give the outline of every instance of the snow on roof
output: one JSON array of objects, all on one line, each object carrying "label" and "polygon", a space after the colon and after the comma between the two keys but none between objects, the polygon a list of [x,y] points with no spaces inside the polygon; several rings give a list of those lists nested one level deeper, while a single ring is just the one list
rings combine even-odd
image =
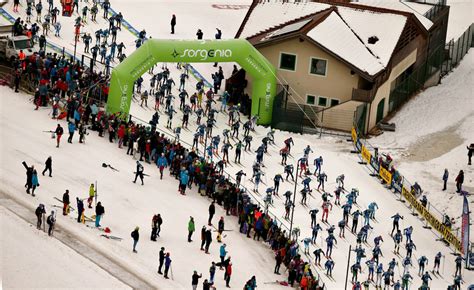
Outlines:
[{"label": "snow on roof", "polygon": [[[344,7],[340,6],[337,10],[345,22],[360,38],[364,44],[378,59],[386,67],[388,63],[399,39],[403,31],[407,18],[406,16],[394,14],[374,12],[370,11]],[[379,39],[373,44],[369,44],[369,38],[374,36]]]},{"label": "snow on roof", "polygon": [[424,5],[429,10],[432,6],[428,4],[427,5],[423,4],[413,5],[413,3],[405,2],[400,2],[397,0],[356,0],[357,4],[369,6],[389,9],[413,13],[415,16],[426,29],[427,31],[434,24],[420,12],[424,11],[420,7],[420,5]]},{"label": "snow on roof", "polygon": [[313,19],[309,18],[295,23],[284,26],[281,28],[271,32],[271,33],[268,34],[268,37],[274,37],[282,35],[288,33],[293,32],[300,29]]},{"label": "snow on roof", "polygon": [[361,70],[364,71],[370,75],[374,75],[384,69],[384,65],[378,60],[356,36],[337,13],[332,12],[325,20],[307,33],[308,36],[324,47]]},{"label": "snow on roof", "polygon": [[251,14],[240,35],[241,38],[246,38],[254,35],[269,28],[274,27],[293,20],[324,10],[330,7],[331,5],[314,2],[308,2],[298,3],[291,0],[285,3],[273,0],[271,2],[259,3],[254,9]]}]

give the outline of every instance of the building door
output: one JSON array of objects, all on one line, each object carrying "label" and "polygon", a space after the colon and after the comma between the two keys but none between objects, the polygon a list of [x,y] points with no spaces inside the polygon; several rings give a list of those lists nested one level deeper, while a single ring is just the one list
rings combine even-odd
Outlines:
[{"label": "building door", "polygon": [[381,99],[383,100],[380,100],[377,106],[376,123],[376,124],[380,122],[383,118],[385,98]]}]

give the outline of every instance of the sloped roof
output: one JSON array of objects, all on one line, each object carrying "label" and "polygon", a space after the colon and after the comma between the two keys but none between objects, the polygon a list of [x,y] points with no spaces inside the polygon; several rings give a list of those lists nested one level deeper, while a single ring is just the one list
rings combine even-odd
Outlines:
[{"label": "sloped roof", "polygon": [[307,33],[308,38],[309,37],[319,44],[366,73],[370,75],[374,75],[385,68],[384,64],[377,58],[357,36],[345,22],[341,16],[337,12],[332,12],[326,19]]},{"label": "sloped roof", "polygon": [[432,6],[429,4],[424,4],[408,2],[404,2],[397,0],[357,0],[357,4],[360,5],[390,9],[400,11],[412,13],[418,20],[423,26],[427,30],[429,30],[433,24],[432,21],[425,17],[424,15]]},{"label": "sloped roof", "polygon": [[[358,36],[360,40],[372,53],[385,68],[387,66],[404,28],[408,18],[402,15],[386,13],[380,13],[366,10],[356,9],[345,7],[338,7],[337,11],[348,27]],[[373,44],[369,44],[369,38],[374,36],[378,38],[378,41]]]},{"label": "sloped roof", "polygon": [[285,23],[317,13],[331,7],[330,5],[316,2],[305,2],[297,3],[290,1],[284,3],[280,1],[270,0],[270,2],[265,2],[259,3],[251,10],[251,14],[248,18],[244,26],[239,31],[236,37],[246,38],[250,37],[270,28],[280,26]]},{"label": "sloped roof", "polygon": [[[314,43],[366,76],[370,78],[386,68],[408,20],[407,14],[395,14],[345,6],[332,6],[315,14],[311,14],[267,29],[247,38],[252,43],[257,46],[267,44],[277,40],[281,40],[298,36],[305,36]],[[376,43],[370,43],[368,38],[377,38]],[[256,16],[251,14],[249,20]]]}]

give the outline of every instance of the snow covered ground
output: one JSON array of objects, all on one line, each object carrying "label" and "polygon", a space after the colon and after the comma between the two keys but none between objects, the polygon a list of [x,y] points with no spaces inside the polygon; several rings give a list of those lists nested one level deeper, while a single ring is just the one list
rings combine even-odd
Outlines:
[{"label": "snow covered ground", "polygon": [[452,39],[457,40],[469,27],[473,23],[474,19],[474,1],[470,0],[448,0],[446,4],[450,6],[450,11],[449,18],[447,34],[446,39],[447,42]]},{"label": "snow covered ground", "polygon": [[[192,271],[196,270],[207,276],[210,263],[218,260],[218,247],[215,241],[211,246],[211,255],[204,255],[199,249],[198,241],[191,244],[186,242],[187,224],[190,215],[195,218],[197,231],[206,221],[209,201],[192,191],[185,197],[177,194],[177,181],[167,175],[160,182],[155,166],[147,165],[145,172],[151,175],[142,186],[131,183],[135,161],[124,154],[124,150],[91,132],[85,144],[63,144],[58,150],[46,130],[52,130],[57,124],[47,116],[47,108],[35,112],[28,100],[30,96],[12,93],[8,88],[0,88],[2,113],[0,118],[2,169],[1,186],[4,191],[27,203],[33,208],[41,201],[49,208],[54,204],[59,204],[52,197],[60,197],[66,188],[70,190],[72,199],[86,197],[89,184],[97,180],[99,197],[105,207],[106,212],[102,225],[110,227],[113,235],[125,238],[120,242],[99,237],[101,232],[76,223],[73,217],[67,218],[60,216],[58,221],[100,251],[106,253],[115,261],[127,265],[130,270],[157,287],[181,289],[189,287]],[[391,228],[391,216],[397,212],[405,216],[401,226],[413,225],[415,229],[414,240],[418,248],[414,257],[425,255],[432,261],[435,253],[441,251],[447,255],[442,277],[433,277],[436,289],[442,289],[452,282],[451,275],[454,271],[453,257],[443,243],[435,242],[436,236],[431,232],[421,228],[422,224],[403,204],[397,202],[395,196],[384,189],[377,180],[369,176],[365,168],[357,164],[358,158],[349,153],[351,145],[340,139],[328,137],[319,139],[314,136],[293,136],[295,144],[290,162],[294,164],[306,145],[310,144],[315,152],[310,155],[311,160],[321,154],[324,158],[323,170],[330,176],[326,188],[330,193],[335,187],[335,177],[343,172],[346,176],[346,188],[358,188],[361,193],[357,203],[363,211],[370,202],[375,201],[379,206],[367,248],[369,256],[375,235],[383,235],[385,242],[381,245],[384,256],[381,260],[385,266],[393,256],[400,263],[400,258],[392,253],[393,243],[388,233]],[[160,1],[146,2],[118,1],[111,6],[117,11],[122,11],[126,20],[140,30],[144,28],[154,37],[170,38],[168,33],[170,14],[176,12],[178,21],[176,38],[193,38],[198,25],[203,30],[206,38],[213,38],[217,20],[217,27],[222,28],[225,38],[233,36],[245,13],[245,9],[218,9],[213,4],[233,3],[247,5],[249,1],[218,1],[180,2]],[[272,273],[274,262],[273,255],[266,244],[253,242],[237,232],[237,221],[232,217],[226,217],[226,226],[235,231],[229,232],[225,240],[232,257],[234,269],[231,285],[239,289],[252,275],[256,275],[259,289],[276,289],[275,285],[263,284],[281,278]],[[38,196],[33,198],[23,192],[24,170],[21,164],[23,160],[41,169],[44,161],[49,154],[53,156],[53,178],[39,176],[41,187],[37,190]],[[330,290],[342,288],[349,244],[355,245],[355,237],[346,230],[346,239],[340,239],[332,256],[336,263],[333,282],[323,275],[322,278]],[[276,132],[276,146],[271,146],[264,160],[266,166],[264,180],[269,187],[275,173],[282,173],[283,168],[279,163],[278,151],[289,134],[285,132]],[[308,208],[297,203],[295,214],[295,225],[301,229],[301,238],[310,236],[310,220],[308,212],[309,208],[321,208],[320,192],[314,191],[308,199]],[[162,245],[170,252],[173,260],[174,280],[164,280],[156,272],[158,250]],[[152,214],[161,213],[164,221],[161,238],[156,244],[148,240]],[[250,178],[254,154],[250,152],[242,155],[242,166],[233,163],[225,170],[231,175],[242,168]],[[63,23],[63,38],[52,40],[71,49],[73,18],[59,18]],[[153,111],[133,103],[131,114],[146,121],[150,119]],[[138,246],[138,254],[132,254],[130,233],[136,225],[140,226],[141,239]],[[289,222],[282,218],[284,211],[283,200],[275,197],[274,206],[269,208],[287,227]],[[132,51],[134,36],[123,29],[118,38]],[[342,210],[335,206],[329,217],[329,223],[336,225],[342,219]],[[185,131],[182,135],[183,141],[191,143],[192,133],[196,128],[194,115],[190,120],[190,132]],[[266,135],[267,129],[259,127],[255,133],[252,148],[256,149],[262,137]],[[216,132],[220,133],[226,126],[227,115],[219,114]],[[98,17],[99,24],[86,24],[85,29],[92,32],[105,25],[105,21]],[[317,247],[325,248],[324,238],[328,235],[324,229],[310,253]],[[215,69],[208,65],[198,65],[200,72],[207,76]],[[293,189],[294,184],[286,182],[281,185],[280,193]],[[143,5],[150,10],[157,11],[161,17],[143,14]],[[100,167],[103,162],[110,164],[121,171],[116,172]],[[218,289],[224,286],[220,271],[216,276]],[[159,128],[165,131],[166,118],[162,113]],[[186,86],[189,92],[193,91],[195,80],[191,79]],[[248,178],[242,183],[251,190],[253,185]],[[177,79],[177,70],[170,64],[172,76]],[[199,23],[181,28],[182,19],[187,23]],[[255,199],[261,202],[263,195],[252,193]],[[467,284],[474,282],[472,277],[465,275]],[[414,287],[421,284],[420,279],[415,276]],[[179,113],[173,126],[177,126],[180,119]],[[195,232],[194,239],[199,241],[199,232]],[[224,215],[220,208],[215,216]],[[25,122],[18,122],[18,116],[22,116]],[[260,185],[260,192],[264,191],[266,185]],[[94,214],[88,208],[85,215]],[[364,277],[368,271],[363,265]],[[229,75],[228,65],[224,72]],[[317,184],[313,179],[312,188]],[[410,272],[415,275],[416,268]]]},{"label": "snow covered ground", "polygon": [[0,224],[2,235],[0,235],[1,259],[0,283],[5,289],[60,288],[75,288],[130,289],[93,263],[82,256],[61,242],[41,231],[36,230],[36,226],[31,225],[4,207],[0,205]]},{"label": "snow covered ground", "polygon": [[[368,140],[373,146],[379,146],[382,152],[389,153],[394,157],[395,165],[406,178],[413,182],[417,181],[426,192],[429,200],[435,207],[452,217],[459,218],[462,210],[462,197],[455,193],[455,179],[460,169],[465,171],[464,190],[474,194],[474,167],[467,165],[467,153],[466,146],[474,142],[474,132],[472,127],[474,123],[474,101],[473,97],[474,77],[474,54],[471,50],[456,69],[442,80],[442,84],[428,89],[409,101],[390,121],[396,123],[396,132],[387,132],[375,138]],[[447,191],[442,191],[442,178],[445,167],[450,173]]]}]

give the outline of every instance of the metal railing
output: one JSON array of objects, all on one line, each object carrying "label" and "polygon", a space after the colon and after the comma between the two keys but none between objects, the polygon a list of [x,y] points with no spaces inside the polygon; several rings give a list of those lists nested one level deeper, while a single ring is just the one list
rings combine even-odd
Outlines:
[{"label": "metal railing", "polygon": [[351,139],[353,143],[355,151],[358,155],[360,162],[369,168],[372,176],[376,176],[382,179],[389,190],[396,195],[399,195],[397,200],[404,203],[412,210],[412,214],[418,216],[419,214],[425,223],[424,228],[431,229],[430,224],[434,228],[433,232],[439,237],[439,240],[443,240],[453,247],[454,251],[461,251],[461,237],[459,229],[453,229],[444,224],[446,215],[441,211],[428,202],[426,207],[421,206],[421,202],[418,199],[422,192],[418,192],[413,189],[413,184],[400,172],[390,167],[385,168],[380,160],[383,159],[384,154],[379,154],[378,148],[373,146],[365,139],[361,138],[356,126],[354,126]]}]

